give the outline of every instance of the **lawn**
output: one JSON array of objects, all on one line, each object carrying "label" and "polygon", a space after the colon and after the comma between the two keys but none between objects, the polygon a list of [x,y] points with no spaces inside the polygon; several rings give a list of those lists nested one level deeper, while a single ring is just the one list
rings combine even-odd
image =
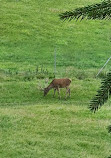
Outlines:
[{"label": "lawn", "polygon": [[15,82],[15,81],[7,83],[1,83],[0,87],[1,91],[1,95],[0,102],[1,100],[0,113],[0,157],[5,158],[23,158],[36,157],[45,158],[68,157],[70,158],[74,157],[75,158],[97,158],[108,157],[110,154],[111,144],[110,142],[111,136],[108,132],[107,127],[110,123],[111,117],[110,113],[111,113],[110,101],[95,114],[91,112],[88,108],[89,103],[91,99],[95,94],[100,84],[100,80],[92,79],[80,80],[76,79],[72,81],[71,88],[71,98],[65,100],[64,96],[65,91],[63,88],[61,91],[61,100],[58,99],[57,93],[54,99],[52,96],[53,90],[50,91],[46,97],[43,96],[43,92],[38,89],[36,81],[22,82]]},{"label": "lawn", "polygon": [[0,127],[0,135],[1,139],[0,144],[0,157],[5,158],[27,158],[31,157],[36,158],[38,157],[43,158],[73,158],[71,157],[78,158],[101,158],[110,156],[111,142],[110,144],[111,135],[107,131],[106,127],[110,124],[111,117],[110,112],[111,114],[111,108],[107,107],[102,109],[101,111],[96,114],[91,114],[85,105],[78,105],[74,104],[72,105],[66,105],[58,103],[59,104],[44,105],[46,104],[22,106],[4,107],[0,107],[0,118],[1,122]]}]

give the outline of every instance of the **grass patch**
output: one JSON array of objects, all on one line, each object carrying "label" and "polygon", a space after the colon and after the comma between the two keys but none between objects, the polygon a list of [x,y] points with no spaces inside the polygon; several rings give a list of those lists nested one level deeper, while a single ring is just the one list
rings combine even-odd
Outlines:
[{"label": "grass patch", "polygon": [[51,82],[51,78],[47,84],[45,84],[45,80],[39,80],[38,78],[38,80],[23,82],[25,81],[18,81],[20,82],[15,81],[11,82],[4,82],[0,84],[0,92],[1,90],[0,97],[0,105],[10,104],[14,105],[15,104],[31,104],[35,103],[40,104],[42,103],[47,104],[51,104],[57,102],[63,103],[66,104],[80,103],[81,104],[85,102],[88,104],[90,100],[96,92],[96,90],[99,86],[99,79],[98,81],[91,79],[85,80],[81,80],[73,79],[71,85],[71,98],[67,100],[64,99],[65,97],[66,90],[65,89],[61,89],[61,93],[62,99],[60,100],[58,100],[58,95],[56,92],[56,96],[55,98],[51,97],[53,96],[53,90],[50,91],[46,97],[43,97],[43,92],[39,89],[39,85],[40,85],[44,88]]},{"label": "grass patch", "polygon": [[[109,125],[111,117],[110,116],[111,108],[107,107],[104,115],[104,110],[100,111],[102,113],[92,114],[88,111],[86,106],[76,106],[75,104],[71,105],[63,105],[59,103],[58,104],[46,105],[37,105],[19,106],[15,106],[11,108],[9,107],[0,107],[0,116],[1,126],[0,130],[1,144],[0,142],[1,150],[1,157],[7,157],[11,158],[16,157],[39,157],[43,158],[62,157],[73,157],[78,158],[76,157],[84,158],[88,157],[95,158],[107,157],[110,153],[109,153],[111,146],[110,140],[110,136],[107,131],[106,126]],[[106,113],[108,117],[105,117]]]}]

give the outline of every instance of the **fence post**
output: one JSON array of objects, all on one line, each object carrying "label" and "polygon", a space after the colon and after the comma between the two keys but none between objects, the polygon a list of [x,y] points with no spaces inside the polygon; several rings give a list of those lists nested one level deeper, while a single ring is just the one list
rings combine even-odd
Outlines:
[{"label": "fence post", "polygon": [[97,75],[96,74],[96,78],[107,64],[111,58],[111,55],[110,57],[103,66],[99,71]]},{"label": "fence post", "polygon": [[54,76],[56,76],[56,49],[55,47],[54,54]]}]

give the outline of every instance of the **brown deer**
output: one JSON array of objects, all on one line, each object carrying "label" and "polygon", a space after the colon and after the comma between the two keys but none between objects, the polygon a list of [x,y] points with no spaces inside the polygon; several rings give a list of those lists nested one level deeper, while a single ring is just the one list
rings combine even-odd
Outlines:
[{"label": "brown deer", "polygon": [[70,96],[70,90],[69,86],[71,82],[71,80],[67,78],[62,78],[64,79],[55,79],[50,83],[48,87],[44,88],[44,96],[46,96],[49,91],[49,90],[53,88],[54,89],[54,93],[53,98],[55,95],[56,89],[58,91],[59,99],[61,98],[60,93],[60,88],[66,88],[66,99],[67,97],[68,92],[69,94],[69,98]]}]

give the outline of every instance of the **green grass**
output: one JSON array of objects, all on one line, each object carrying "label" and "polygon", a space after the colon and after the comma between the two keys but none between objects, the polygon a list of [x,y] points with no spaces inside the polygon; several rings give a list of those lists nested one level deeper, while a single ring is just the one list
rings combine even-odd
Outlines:
[{"label": "green grass", "polygon": [[[36,157],[45,158],[55,158],[59,157],[68,158],[74,157],[75,158],[98,158],[107,157],[110,153],[111,145],[110,141],[111,137],[108,133],[106,128],[109,124],[111,119],[111,108],[107,107],[100,112],[96,114],[91,114],[85,105],[81,106],[81,105],[78,106],[74,104],[72,105],[63,105],[59,104],[45,105],[40,104],[40,105],[19,106],[11,107],[0,107],[0,118],[1,122],[0,127],[0,139],[1,137],[0,146],[0,157],[7,158],[7,157],[12,158],[27,158],[31,157],[36,158]],[[107,115],[103,114],[107,112]]]},{"label": "green grass", "polygon": [[[56,96],[55,98],[51,97],[53,96],[53,90],[50,90],[50,91],[46,97],[43,96],[43,92],[39,89],[39,85],[41,85],[45,89],[44,80],[31,81],[27,82],[15,82],[17,81],[9,82],[4,82],[0,84],[0,89],[1,93],[0,97],[1,105],[8,104],[8,103],[12,105],[17,104],[31,104],[29,103],[36,104],[45,104],[62,103],[67,104],[69,105],[74,103],[75,104],[76,102],[82,104],[80,103],[84,103],[84,102],[88,104],[93,96],[96,94],[96,91],[100,84],[99,83],[99,79],[98,81],[93,79],[91,80],[80,80],[74,79],[76,80],[72,80],[71,87],[71,98],[67,100],[64,99],[66,90],[65,89],[61,89],[61,95],[62,99],[60,100],[58,100],[58,95],[56,91]],[[48,84],[47,82],[46,87]],[[50,83],[51,79],[49,82]]]},{"label": "green grass", "polygon": [[[67,0],[26,0],[0,0],[0,158],[101,158],[105,158],[111,155],[111,136],[106,128],[109,124],[110,126],[111,114],[110,100],[95,114],[91,113],[88,108],[89,102],[96,93],[96,91],[100,85],[101,79],[94,78],[98,71],[104,64],[109,57],[111,53],[110,34],[111,22],[107,20],[100,21],[96,20],[93,21],[89,20],[65,22],[61,21],[60,20],[58,15],[66,10],[70,10],[79,7],[88,5],[102,1],[100,0]],[[40,84],[45,88],[45,78],[49,76],[49,84],[54,76],[54,52],[56,48],[56,62],[57,66],[56,77],[69,77],[72,79],[71,88],[71,98],[66,100],[64,99],[65,93],[64,89],[61,90],[62,99],[59,101],[57,93],[55,98],[52,97],[53,90],[50,91],[46,97],[43,97],[43,92],[38,89]],[[99,77],[102,78],[110,68],[110,61],[109,63]]]},{"label": "green grass", "polygon": [[[75,0],[77,1],[63,1],[65,0],[57,1],[53,0],[51,1],[47,0],[41,1],[27,0],[29,1],[21,0],[18,1],[14,0],[0,0],[1,9],[0,36],[1,37],[0,48],[0,68],[5,69],[9,68],[11,69],[24,70],[29,68],[34,69],[38,65],[43,65],[48,68],[52,73],[54,62],[54,51],[56,46],[57,54],[57,72],[61,68],[70,66],[78,69],[89,70],[93,68],[98,69],[102,66],[109,57],[111,49],[110,38],[110,28],[111,26],[110,21],[106,20],[102,21],[91,21],[85,20],[81,22],[80,21],[64,22],[60,21],[58,14],[66,10],[71,10],[77,7],[84,6],[87,4],[90,4],[100,2],[100,0],[96,1],[95,0],[91,1]],[[110,66],[109,64],[108,70]]]},{"label": "green grass", "polygon": [[[46,97],[43,96],[43,92],[37,89],[37,81],[21,82],[4,82],[0,84],[0,89],[1,93],[0,98],[1,103],[0,110],[0,157],[7,158],[7,157],[11,158],[20,157],[27,158],[31,157],[50,158],[55,157],[53,158],[59,157],[63,158],[67,157],[82,158],[97,158],[108,157],[110,154],[111,143],[110,142],[111,137],[108,133],[107,127],[110,123],[111,117],[111,107],[108,106],[109,102],[100,111],[95,114],[90,112],[88,108],[89,103],[92,97],[95,95],[100,83],[100,80],[88,79],[83,80],[73,79],[71,86],[71,98],[66,100],[64,99],[65,93],[64,89],[61,90],[61,94],[62,98],[59,101],[57,93],[55,98],[52,97],[53,90],[50,91]],[[44,85],[44,80],[37,80],[40,84]]]}]

